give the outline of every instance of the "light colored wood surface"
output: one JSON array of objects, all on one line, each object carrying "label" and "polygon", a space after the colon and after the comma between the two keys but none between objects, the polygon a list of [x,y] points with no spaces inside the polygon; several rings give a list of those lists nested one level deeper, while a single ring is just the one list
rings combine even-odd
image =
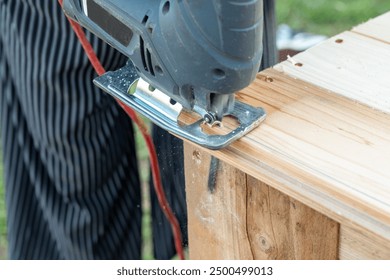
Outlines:
[{"label": "light colored wood surface", "polygon": [[[356,28],[351,32],[345,32],[289,60],[258,74],[255,82],[237,94],[238,99],[253,106],[262,106],[267,112],[267,118],[261,126],[228,147],[219,151],[207,151],[199,147],[199,151],[204,151],[221,159],[228,165],[235,168],[261,182],[304,204],[341,224],[339,251],[340,258],[388,258],[390,249],[390,65],[390,47],[385,36],[390,35],[390,28],[381,28],[381,32],[373,32],[378,23],[389,22],[390,12],[383,17]],[[265,221],[267,208],[261,208],[259,215]],[[233,200],[236,195],[244,199],[236,188],[229,199]],[[283,230],[278,229],[278,240],[284,240]],[[256,221],[252,219],[250,227],[256,226]],[[272,196],[272,200],[283,200],[277,196]],[[240,208],[236,208],[237,214],[242,214]],[[260,192],[265,189],[261,186],[257,186]],[[194,189],[188,196],[196,195]],[[251,245],[258,238],[253,236]],[[230,242],[226,238],[221,245]],[[219,200],[224,201],[222,195]],[[246,232],[249,227],[247,221]],[[256,196],[256,192],[250,195]]]},{"label": "light colored wood surface", "polygon": [[333,259],[338,257],[338,224],[330,219],[297,201],[266,185],[227,164],[220,162],[215,191],[209,192],[207,185],[210,156],[191,145],[186,143],[185,148],[186,158],[186,176],[189,235],[190,259]]},{"label": "light colored wood surface", "polygon": [[388,241],[383,239],[378,236],[374,236],[369,232],[367,230],[349,227],[347,226],[341,226],[340,233],[340,239],[339,258],[347,260],[350,259],[377,259],[390,260],[390,245]]},{"label": "light colored wood surface", "polygon": [[[288,75],[313,84],[346,97],[357,102],[364,104],[382,111],[390,113],[390,81],[389,77],[390,69],[390,44],[386,43],[352,32],[345,32],[324,42],[317,46],[299,54],[290,59],[275,66],[275,69]],[[302,64],[301,68],[296,65]]]},{"label": "light colored wood surface", "polygon": [[370,20],[367,22],[357,26],[351,30],[354,32],[362,34],[366,36],[374,38],[390,44],[390,12],[389,12]]},{"label": "light colored wood surface", "polygon": [[237,95],[240,99],[253,105],[264,107],[269,115],[260,127],[223,150],[209,152],[235,167],[336,220],[343,223],[358,224],[390,240],[390,125],[390,116],[308,83],[298,80],[278,71],[269,69],[259,74],[255,82]]}]

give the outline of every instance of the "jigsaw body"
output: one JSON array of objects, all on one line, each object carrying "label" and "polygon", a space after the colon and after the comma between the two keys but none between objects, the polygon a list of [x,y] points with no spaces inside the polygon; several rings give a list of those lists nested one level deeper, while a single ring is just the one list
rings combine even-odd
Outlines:
[{"label": "jigsaw body", "polygon": [[[132,62],[114,72],[110,72],[94,80],[97,85],[154,121],[158,125],[180,136],[212,149],[222,148],[258,125],[265,115],[261,108],[254,108],[235,100],[234,93],[250,84],[254,79],[261,63],[262,52],[263,6],[262,0],[174,0],[168,1],[148,0],[64,0],[65,13],[128,57]],[[198,126],[202,121],[211,124],[220,123],[225,115],[232,115],[241,123],[237,129],[226,135],[206,135]],[[176,123],[181,106],[200,115],[199,123],[188,126],[181,126]],[[138,78],[143,79],[137,85]]]}]

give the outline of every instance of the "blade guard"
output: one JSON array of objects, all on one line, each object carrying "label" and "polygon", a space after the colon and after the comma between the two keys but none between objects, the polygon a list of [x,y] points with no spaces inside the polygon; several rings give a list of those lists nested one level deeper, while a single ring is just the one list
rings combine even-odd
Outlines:
[{"label": "blade guard", "polygon": [[190,125],[179,125],[177,121],[183,107],[178,103],[172,105],[171,98],[158,90],[153,88],[139,77],[134,67],[131,63],[127,63],[123,68],[105,74],[94,79],[94,83],[103,90],[132,108],[149,119],[157,125],[175,135],[212,150],[217,150],[225,147],[257,127],[266,117],[265,111],[261,108],[256,108],[236,100],[233,111],[230,115],[236,118],[239,123],[238,127],[225,135],[212,135],[205,133],[202,129],[201,124],[205,121],[201,119]]}]

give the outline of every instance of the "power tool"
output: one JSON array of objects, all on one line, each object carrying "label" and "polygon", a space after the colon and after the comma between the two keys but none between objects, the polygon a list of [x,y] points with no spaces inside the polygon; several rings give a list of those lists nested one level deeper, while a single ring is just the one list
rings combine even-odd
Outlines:
[{"label": "power tool", "polygon": [[[249,85],[255,78],[261,63],[262,53],[263,19],[263,0],[98,0],[65,0],[63,6],[65,13],[74,20],[128,57],[128,63],[118,70],[109,72],[94,79],[94,83],[105,91],[147,117],[154,123],[178,136],[210,149],[220,149],[257,127],[265,117],[265,111],[261,108],[256,108],[235,100],[235,93]],[[237,120],[238,126],[225,134],[212,134],[204,130],[204,123],[210,126],[223,125],[224,116],[231,116]],[[183,125],[177,121],[183,109],[199,115],[198,121],[189,125]]]}]

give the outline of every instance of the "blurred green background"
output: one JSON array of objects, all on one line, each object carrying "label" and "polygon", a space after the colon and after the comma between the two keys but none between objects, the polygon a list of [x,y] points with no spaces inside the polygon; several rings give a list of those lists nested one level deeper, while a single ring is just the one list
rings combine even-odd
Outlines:
[{"label": "blurred green background", "polygon": [[294,29],[331,36],[335,35],[369,19],[384,13],[390,10],[390,1],[386,0],[313,0],[309,1],[297,0],[276,0],[277,18],[279,23],[286,23]]},{"label": "blurred green background", "polygon": [[[390,0],[346,0],[342,1],[338,0],[314,0],[310,1],[296,0],[284,1],[276,0],[277,16],[278,23],[285,23],[289,25],[294,29],[313,33],[331,36],[348,29],[367,20],[390,10]],[[143,208],[145,213],[143,221],[144,246],[143,253],[144,259],[152,259],[152,247],[150,225],[150,209],[147,188],[148,172],[147,154],[141,138],[137,133],[137,138],[141,173],[141,177],[143,182],[144,204]],[[7,245],[6,238],[6,216],[4,198],[4,184],[2,160],[0,151],[0,250],[0,259],[4,259],[7,257],[6,252]]]}]

